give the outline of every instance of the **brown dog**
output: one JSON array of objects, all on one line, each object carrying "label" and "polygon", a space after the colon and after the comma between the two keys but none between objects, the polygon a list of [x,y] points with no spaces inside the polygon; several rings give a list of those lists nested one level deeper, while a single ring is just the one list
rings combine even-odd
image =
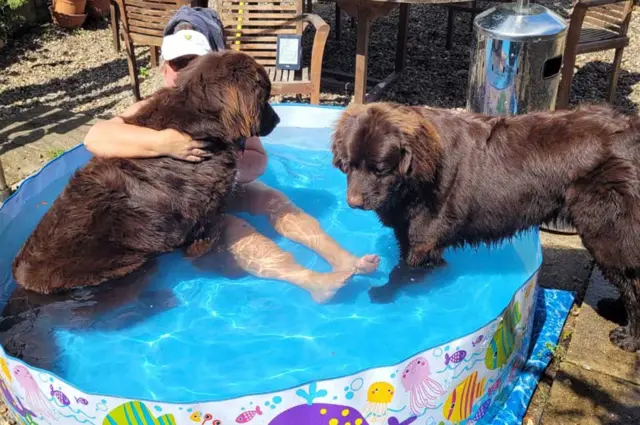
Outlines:
[{"label": "brown dog", "polygon": [[176,87],[163,89],[153,95],[149,103],[125,122],[155,129],[171,128],[182,131],[195,139],[210,141],[211,159],[195,164],[167,158],[141,159],[114,159],[94,158],[74,175],[21,249],[13,263],[14,278],[24,288],[42,293],[50,293],[86,285],[92,285],[123,276],[137,269],[155,255],[184,247],[189,256],[198,256],[208,251],[219,238],[222,214],[227,198],[234,186],[238,151],[246,138],[255,135],[268,135],[280,120],[268,103],[271,87],[267,72],[249,56],[238,52],[228,51],[221,53],[212,53],[195,60],[181,73]]},{"label": "brown dog", "polygon": [[640,117],[623,115],[603,106],[587,106],[574,111],[543,112],[508,118],[380,103],[348,107],[338,121],[333,140],[334,165],[347,174],[348,202],[351,207],[375,211],[384,225],[394,229],[403,259],[410,268],[443,265],[442,253],[445,248],[496,242],[526,229],[556,220],[573,224],[604,274],[620,289],[628,318],[627,326],[616,328],[610,335],[612,342],[628,351],[640,350]]}]

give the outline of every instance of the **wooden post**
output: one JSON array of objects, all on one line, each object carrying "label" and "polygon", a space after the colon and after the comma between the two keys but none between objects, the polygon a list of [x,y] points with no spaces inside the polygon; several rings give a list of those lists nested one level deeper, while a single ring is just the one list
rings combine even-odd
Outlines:
[{"label": "wooden post", "polygon": [[358,19],[357,40],[356,55],[354,101],[357,104],[363,104],[365,99],[367,84],[367,73],[368,51],[370,28],[370,18],[363,13],[359,7],[357,21]]},{"label": "wooden post", "polygon": [[400,5],[399,16],[399,24],[396,51],[396,56],[395,71],[401,74],[404,70],[406,62],[406,51],[408,27],[409,5],[407,2]]},{"label": "wooden post", "polygon": [[1,161],[0,163],[0,202],[1,202],[8,198],[9,194],[10,194],[10,190],[6,182],[6,180]]}]

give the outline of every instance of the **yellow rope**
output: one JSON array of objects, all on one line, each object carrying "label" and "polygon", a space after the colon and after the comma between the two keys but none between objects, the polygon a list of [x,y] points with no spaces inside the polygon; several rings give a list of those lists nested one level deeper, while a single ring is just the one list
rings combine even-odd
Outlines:
[{"label": "yellow rope", "polygon": [[[241,37],[242,23],[243,19],[240,15],[237,19],[238,23],[236,27],[237,30],[235,43],[237,51],[238,50],[240,50],[240,41],[241,40],[237,39]],[[242,7],[243,7],[245,3],[240,1],[239,5],[240,7],[237,14],[242,15],[243,11]]]}]

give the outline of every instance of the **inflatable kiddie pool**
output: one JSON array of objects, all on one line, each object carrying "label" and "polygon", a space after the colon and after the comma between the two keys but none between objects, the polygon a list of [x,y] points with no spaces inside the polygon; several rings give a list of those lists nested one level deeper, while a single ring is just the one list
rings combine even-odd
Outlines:
[{"label": "inflatable kiddie pool", "polygon": [[[241,423],[274,425],[471,424],[487,423],[503,405],[529,353],[541,251],[538,231],[530,231],[492,248],[464,249],[444,253],[449,264],[406,286],[387,282],[399,257],[392,231],[381,226],[373,213],[350,209],[346,203],[346,178],[332,166],[329,146],[332,126],[342,109],[299,105],[275,105],[282,124],[264,141],[271,160],[262,181],[286,193],[297,205],[318,219],[323,228],[354,254],[378,253],[382,258],[379,273],[354,277],[328,305],[315,304],[306,292],[286,283],[221,272],[206,261],[196,266],[177,251],[163,256],[129,279],[95,288],[83,288],[62,296],[48,297],[27,293],[17,288],[11,276],[11,260],[71,176],[91,155],[80,145],[47,164],[40,172],[26,180],[0,210],[0,279],[3,312],[0,324],[0,384],[2,396],[14,416],[23,424],[154,425],[209,425]],[[330,267],[313,252],[276,234],[262,218],[244,216],[261,232],[270,237],[306,267],[327,272]]]}]

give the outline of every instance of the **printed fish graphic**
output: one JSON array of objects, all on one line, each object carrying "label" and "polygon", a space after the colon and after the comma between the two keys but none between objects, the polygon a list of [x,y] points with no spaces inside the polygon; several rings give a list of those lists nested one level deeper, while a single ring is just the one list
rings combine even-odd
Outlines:
[{"label": "printed fish graphic", "polygon": [[474,402],[483,395],[486,378],[483,378],[479,383],[477,370],[470,375],[453,390],[443,405],[443,414],[446,419],[454,423],[458,423],[468,418],[472,413]]},{"label": "printed fish graphic", "polygon": [[237,417],[236,419],[236,423],[247,423],[253,419],[256,415],[261,415],[263,414],[259,406],[256,406],[255,410],[251,410],[244,412]]},{"label": "printed fish graphic", "polygon": [[475,347],[479,344],[484,340],[484,335],[480,335],[472,342],[472,346]]},{"label": "printed fish graphic", "polygon": [[488,391],[488,395],[490,395],[496,392],[499,388],[501,383],[501,379],[499,378],[489,387]]},{"label": "printed fish graphic", "polygon": [[530,296],[534,287],[534,284],[529,284],[529,285],[525,291],[525,298],[528,299],[529,299]]},{"label": "printed fish graphic", "polygon": [[53,385],[50,385],[50,395],[57,399],[57,400],[62,406],[66,406],[70,405],[70,401],[69,399],[62,391],[54,389]]},{"label": "printed fish graphic", "polygon": [[446,366],[451,362],[456,363],[456,364],[461,362],[466,357],[467,353],[465,350],[460,350],[450,356],[449,355],[448,353],[445,353],[445,366]]},{"label": "printed fish graphic", "polygon": [[75,397],[75,398],[76,403],[87,406],[89,402],[84,398],[80,397]]},{"label": "printed fish graphic", "polygon": [[481,420],[486,414],[491,404],[491,400],[486,400],[478,409],[476,413],[468,423],[469,424],[474,423],[474,424]]},{"label": "printed fish graphic", "polygon": [[513,313],[513,319],[514,327],[519,324],[522,318],[519,307],[519,303],[517,300],[514,305],[512,315]]},{"label": "printed fish graphic", "polygon": [[508,309],[504,316],[504,319],[500,322],[492,339],[487,348],[485,356],[485,364],[488,369],[493,370],[500,368],[508,363],[509,358],[515,349],[516,338],[515,337],[515,327],[521,320],[518,301],[512,307]]},{"label": "printed fish graphic", "polygon": [[156,418],[147,406],[141,402],[137,401],[130,401],[117,406],[108,413],[102,423],[102,425],[176,425],[174,414],[168,414],[162,415]]}]

